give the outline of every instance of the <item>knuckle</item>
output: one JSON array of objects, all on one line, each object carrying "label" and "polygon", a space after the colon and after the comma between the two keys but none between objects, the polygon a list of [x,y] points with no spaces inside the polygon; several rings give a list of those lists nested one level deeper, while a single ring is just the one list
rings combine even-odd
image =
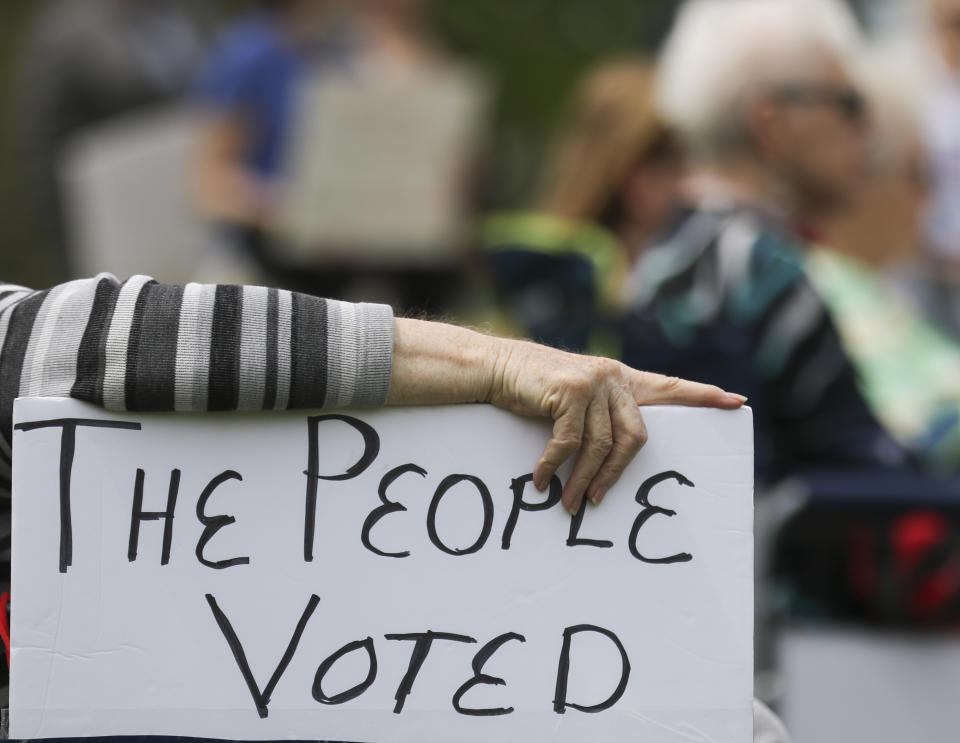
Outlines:
[{"label": "knuckle", "polygon": [[677,392],[682,385],[682,380],[676,377],[667,377],[664,379],[663,386],[666,392]]},{"label": "knuckle", "polygon": [[581,471],[572,475],[570,479],[570,483],[572,487],[572,492],[577,493],[582,493],[590,483],[592,478],[591,475]]},{"label": "knuckle", "polygon": [[582,356],[578,369],[583,379],[588,383],[592,383],[596,380],[605,376],[609,370],[610,360],[602,357],[586,356]]},{"label": "knuckle", "polygon": [[605,433],[589,437],[587,443],[589,447],[596,450],[600,450],[604,452],[608,452],[612,450],[614,446],[614,439],[612,435]]},{"label": "knuckle", "polygon": [[571,392],[579,396],[585,396],[590,393],[592,386],[592,382],[590,378],[587,374],[581,372],[568,375],[565,385]]},{"label": "knuckle", "polygon": [[632,430],[622,433],[617,439],[618,445],[625,451],[634,453],[645,443],[644,435],[642,430]]},{"label": "knuckle", "polygon": [[619,379],[621,375],[621,363],[608,358],[598,357],[594,359],[595,367],[595,372],[598,377],[604,380],[612,380]]},{"label": "knuckle", "polygon": [[580,448],[583,443],[583,436],[576,434],[569,434],[555,439],[555,444],[557,448],[566,451],[574,451]]},{"label": "knuckle", "polygon": [[564,460],[564,456],[560,452],[547,450],[542,456],[537,466],[544,468],[547,473],[551,474],[557,470]]}]

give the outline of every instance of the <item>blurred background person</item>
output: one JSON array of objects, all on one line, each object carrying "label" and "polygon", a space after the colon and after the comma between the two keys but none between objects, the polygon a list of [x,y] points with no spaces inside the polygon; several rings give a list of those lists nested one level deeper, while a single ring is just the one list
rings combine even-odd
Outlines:
[{"label": "blurred background person", "polygon": [[238,256],[268,260],[263,231],[277,209],[288,142],[291,133],[299,88],[313,64],[343,64],[348,53],[346,45],[336,32],[335,3],[319,0],[261,0],[248,13],[224,30],[205,62],[195,91],[204,115],[196,158],[194,194],[200,214],[227,229]]},{"label": "blurred background person", "polygon": [[191,84],[204,49],[203,23],[195,7],[172,0],[49,0],[40,7],[31,33],[21,53],[21,135],[33,182],[37,210],[48,217],[47,225],[59,259],[57,278],[69,275],[71,239],[64,225],[63,202],[58,177],[63,154],[77,135],[106,120],[182,96]]},{"label": "blurred background person", "polygon": [[854,83],[857,30],[852,17],[838,4],[823,2],[744,0],[694,0],[683,7],[661,57],[660,98],[666,117],[682,131],[691,146],[697,169],[684,187],[689,206],[677,219],[670,233],[636,265],[629,288],[635,313],[626,325],[624,359],[632,365],[647,362],[676,374],[681,369],[696,378],[734,378],[747,386],[755,412],[758,475],[775,479],[799,463],[898,466],[907,460],[906,453],[881,426],[858,389],[855,372],[827,309],[805,274],[805,251],[818,222],[847,207],[863,178],[866,153],[866,103]]},{"label": "blurred background person", "polygon": [[820,239],[832,250],[855,258],[891,279],[905,266],[916,260],[923,252],[925,220],[931,196],[932,178],[922,139],[924,87],[913,64],[900,45],[887,39],[870,40],[859,55],[858,86],[865,97],[869,114],[868,149],[864,179],[854,193],[847,207],[822,221]]},{"label": "blurred background person", "polygon": [[[198,90],[205,116],[197,157],[196,199],[203,216],[226,227],[238,253],[252,259],[262,274],[289,285],[326,296],[378,298],[406,309],[422,309],[446,297],[445,289],[456,284],[463,269],[461,255],[448,256],[427,242],[458,242],[458,234],[430,235],[431,224],[462,221],[468,216],[469,166],[473,166],[473,130],[481,129],[480,111],[460,101],[458,86],[469,86],[428,31],[423,3],[418,0],[358,0],[350,3],[274,0],[262,4],[226,32],[209,60]],[[468,129],[462,145],[448,140],[461,136],[456,127]],[[455,161],[432,163],[433,151]],[[437,193],[418,199],[420,193],[431,188]],[[416,147],[423,151],[418,159],[409,160]]]},{"label": "blurred background person", "polygon": [[857,373],[859,388],[886,429],[934,470],[953,472],[960,464],[960,349],[955,339],[925,314],[902,282],[902,273],[923,254],[925,218],[930,197],[930,178],[922,143],[923,93],[900,67],[901,56],[880,43],[863,56],[862,86],[870,107],[870,150],[866,177],[846,210],[823,221],[822,231],[804,263],[809,277],[828,309]]},{"label": "blurred background person", "polygon": [[[643,49],[653,51],[674,0],[661,4],[640,4],[618,0],[566,0],[552,8],[533,0],[520,0],[516,3],[368,2],[345,0],[318,1],[315,5],[324,5],[320,45],[344,51],[355,72],[361,68],[418,67],[412,62],[445,56],[466,59],[490,71],[490,78],[497,81],[491,108],[492,133],[477,177],[467,179],[467,219],[475,210],[508,209],[531,203],[546,144],[574,79],[592,62]],[[4,244],[12,247],[0,253],[4,276],[32,285],[46,285],[60,278],[46,231],[48,208],[38,208],[24,176],[34,156],[25,152],[23,140],[31,127],[25,124],[26,106],[10,95],[19,64],[31,42],[28,33],[47,6],[87,7],[103,0],[66,2],[15,0],[0,7],[0,98],[0,154],[7,158],[0,174],[0,186],[7,208],[0,226]],[[190,16],[199,15],[204,32],[214,19],[225,31],[267,10],[257,0],[162,0],[158,3],[138,2],[140,6],[176,7]],[[129,198],[108,194],[97,204],[95,221],[138,200],[119,184],[114,190]],[[158,221],[149,199],[134,205]],[[347,66],[338,64],[324,67],[339,74]],[[226,43],[229,32],[219,37],[219,49]],[[143,181],[156,171],[145,167]],[[125,172],[119,180],[134,179],[134,174]],[[161,264],[152,271],[166,277]],[[390,65],[380,65],[375,60],[390,60]],[[226,278],[209,273],[210,280]],[[375,217],[383,210],[367,210]],[[137,236],[127,242],[138,246]]]},{"label": "blurred background person", "polygon": [[656,111],[654,100],[655,70],[650,63],[637,57],[599,63],[580,80],[544,172],[536,211],[498,214],[487,218],[484,228],[488,265],[501,302],[522,333],[541,342],[568,349],[618,355],[620,345],[613,329],[626,268],[643,250],[676,207],[682,166],[680,141]]},{"label": "blurred background person", "polygon": [[356,52],[355,67],[378,66],[391,69],[395,72],[405,67],[414,67],[444,54],[437,40],[427,31],[426,8],[424,0],[351,0],[348,4],[353,12],[353,35]]},{"label": "blurred background person", "polygon": [[916,73],[918,88],[922,91],[921,140],[931,179],[930,203],[925,220],[925,259],[922,264],[923,287],[920,296],[926,299],[927,309],[947,332],[960,340],[960,2],[956,0],[923,0],[917,7],[921,29],[905,61]]},{"label": "blurred background person", "polygon": [[[957,347],[891,291],[879,269],[914,250],[926,196],[926,181],[918,153],[915,111],[892,104],[881,71],[873,124],[860,65],[867,61],[855,20],[840,3],[805,0],[692,0],[683,6],[661,56],[658,96],[664,115],[689,144],[693,171],[682,187],[686,204],[665,237],[641,256],[628,279],[629,312],[624,325],[624,361],[715,383],[735,378],[752,400],[759,494],[796,496],[807,505],[776,538],[777,597],[761,579],[756,600],[763,611],[790,609],[793,619],[848,620],[916,629],[955,626],[960,598],[960,557],[956,548],[960,483],[956,476]],[[775,702],[783,688],[773,673],[758,676],[758,694]],[[771,670],[770,646],[759,647],[756,668]],[[758,638],[770,627],[769,615],[758,620]],[[929,474],[940,467],[951,475],[941,478]]]},{"label": "blurred background person", "polygon": [[909,264],[900,267],[900,279],[913,293],[924,309],[943,331],[960,339],[960,159],[960,4],[956,0],[884,0],[870,5],[870,14],[878,15],[878,53],[869,60],[867,69],[872,72],[882,68],[896,87],[908,90],[917,119],[911,130],[918,138],[921,165],[929,179],[929,192],[918,243],[919,249]]},{"label": "blurred background person", "polygon": [[[717,382],[728,377],[747,384],[756,413],[758,474],[770,482],[803,466],[862,467],[865,479],[872,469],[912,469],[917,462],[934,471],[954,472],[960,464],[960,389],[957,345],[941,334],[883,279],[883,273],[917,253],[929,187],[921,142],[923,114],[920,93],[910,89],[910,75],[898,75],[880,53],[867,55],[853,18],[839,3],[786,0],[695,0],[685,6],[664,51],[659,90],[666,117],[683,132],[695,158],[695,170],[683,188],[689,206],[680,213],[669,235],[636,265],[628,290],[636,310],[625,325],[625,360]],[[718,30],[731,42],[708,46],[703,40]]]}]

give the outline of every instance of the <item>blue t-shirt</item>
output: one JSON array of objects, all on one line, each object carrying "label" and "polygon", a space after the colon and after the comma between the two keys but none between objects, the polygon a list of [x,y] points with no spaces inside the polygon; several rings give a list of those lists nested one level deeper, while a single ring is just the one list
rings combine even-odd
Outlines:
[{"label": "blue t-shirt", "polygon": [[274,177],[282,171],[285,147],[295,109],[297,89],[309,65],[308,54],[296,48],[273,17],[263,12],[252,14],[226,31],[208,59],[197,86],[197,96],[202,104],[213,109],[240,113],[248,119],[252,127],[253,139],[248,164],[253,171],[264,178]]}]

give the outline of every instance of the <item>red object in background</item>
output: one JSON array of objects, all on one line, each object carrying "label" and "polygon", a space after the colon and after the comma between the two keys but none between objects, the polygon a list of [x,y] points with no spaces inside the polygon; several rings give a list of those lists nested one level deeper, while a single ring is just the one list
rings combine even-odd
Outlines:
[{"label": "red object in background", "polygon": [[[891,532],[894,566],[902,576],[909,576],[917,571],[924,557],[932,551],[939,548],[951,538],[951,526],[947,518],[938,513],[930,511],[918,511],[903,516],[892,525]],[[960,556],[952,552],[946,559],[926,576],[921,578],[912,586],[913,590],[906,597],[909,613],[919,618],[932,616],[947,606],[960,590]]]},{"label": "red object in background", "polygon": [[867,609],[873,619],[960,629],[960,545],[955,526],[946,515],[932,510],[916,510],[902,515],[885,524],[859,524],[851,528],[848,537],[847,581],[851,592]]},{"label": "red object in background", "polygon": [[0,639],[3,643],[5,648],[8,667],[10,667],[10,654],[11,650],[10,633],[8,610],[10,599],[10,592],[3,592],[0,596]]}]

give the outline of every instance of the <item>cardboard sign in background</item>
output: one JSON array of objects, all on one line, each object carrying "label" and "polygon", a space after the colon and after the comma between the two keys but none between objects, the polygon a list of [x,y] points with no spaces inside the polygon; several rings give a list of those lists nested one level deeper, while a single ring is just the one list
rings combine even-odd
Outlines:
[{"label": "cardboard sign in background", "polygon": [[[109,413],[72,400],[18,400],[15,413],[13,641],[11,715],[12,737],[161,734],[250,739],[290,737],[363,741],[689,741],[749,742],[752,737],[752,449],[750,413],[670,408],[644,409],[650,441],[600,507],[587,506],[577,532],[561,505],[535,510],[547,500],[525,481],[549,436],[549,426],[485,406],[245,415],[145,415]],[[64,473],[69,473],[69,509],[65,500]]]},{"label": "cardboard sign in background", "polygon": [[290,178],[276,228],[279,239],[273,246],[278,258],[293,266],[372,265],[383,267],[459,267],[469,227],[471,183],[481,148],[490,92],[484,76],[479,70],[436,59],[403,68],[375,64],[340,72],[327,66],[306,81],[298,94],[299,121],[295,123],[286,171]]}]

